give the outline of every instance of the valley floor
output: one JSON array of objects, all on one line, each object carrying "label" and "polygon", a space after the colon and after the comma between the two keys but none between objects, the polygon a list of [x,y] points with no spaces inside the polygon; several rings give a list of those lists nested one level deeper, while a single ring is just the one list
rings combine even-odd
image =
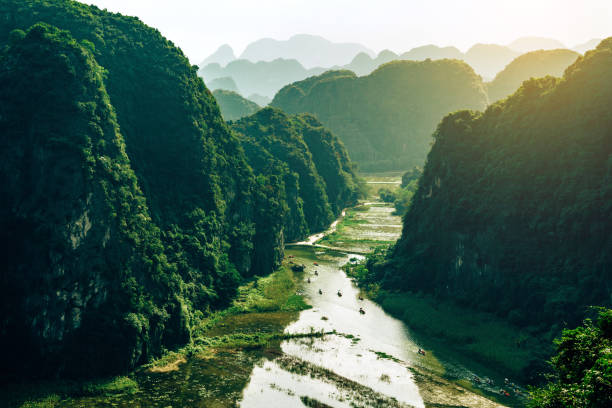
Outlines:
[{"label": "valley floor", "polygon": [[[407,304],[388,295],[379,305],[367,299],[361,300],[361,293],[342,270],[343,264],[356,262],[375,248],[391,244],[401,233],[401,220],[388,205],[372,199],[346,211],[344,218],[315,245],[288,246],[282,268],[270,276],[257,279],[243,286],[231,307],[201,320],[192,334],[193,343],[126,376],[86,383],[55,382],[42,384],[6,387],[0,391],[0,405],[20,407],[165,407],[169,406],[214,407],[412,407],[496,407],[502,404],[521,406],[521,398],[500,396],[497,388],[471,382],[475,375],[500,378],[498,367],[473,361],[472,354],[460,358],[443,342],[438,342],[439,333],[423,324],[430,316],[430,306],[424,299]],[[396,312],[395,306],[412,309],[411,320]],[[397,178],[368,178],[372,182],[397,183]],[[444,310],[438,307],[435,319],[443,323]],[[305,264],[305,272],[293,272],[291,266]],[[425,357],[416,352],[420,346],[428,351]],[[404,319],[408,326],[386,313]],[[365,316],[359,313],[360,306],[366,310]]]}]

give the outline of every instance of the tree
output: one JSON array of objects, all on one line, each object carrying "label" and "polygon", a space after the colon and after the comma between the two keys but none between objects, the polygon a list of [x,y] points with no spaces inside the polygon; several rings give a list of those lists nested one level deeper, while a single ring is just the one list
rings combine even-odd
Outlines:
[{"label": "tree", "polygon": [[600,308],[597,324],[593,324],[590,319],[584,320],[584,325],[572,330],[567,329],[563,331],[562,337],[556,341],[557,354],[550,360],[555,372],[553,380],[544,386],[533,390],[529,406],[541,408],[582,407],[602,408],[612,406],[612,309]]}]

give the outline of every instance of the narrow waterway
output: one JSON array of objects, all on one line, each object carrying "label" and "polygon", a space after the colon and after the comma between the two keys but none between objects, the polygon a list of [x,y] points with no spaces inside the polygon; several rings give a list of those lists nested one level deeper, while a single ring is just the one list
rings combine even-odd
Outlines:
[{"label": "narrow waterway", "polygon": [[[471,387],[470,380],[475,374],[459,364],[438,360],[436,350],[428,350],[425,356],[418,353],[420,347],[404,324],[386,313],[380,306],[362,296],[341,267],[349,262],[356,262],[376,247],[388,245],[401,235],[401,219],[390,205],[372,199],[346,211],[325,233],[315,235],[302,242],[288,246],[284,263],[288,266],[295,264],[306,265],[299,291],[313,307],[300,313],[297,319],[288,324],[295,316],[290,313],[252,313],[233,316],[211,330],[210,336],[218,336],[232,332],[276,332],[284,329],[286,333],[334,332],[323,337],[303,337],[255,348],[241,347],[214,350],[210,356],[190,356],[171,369],[158,371],[140,370],[132,376],[139,385],[134,392],[76,398],[62,401],[62,407],[190,407],[217,408],[238,406],[248,408],[332,407],[336,408],[381,407],[499,407],[496,403],[480,394],[483,389],[477,390]],[[369,180],[374,188],[397,183],[399,177]]]},{"label": "narrow waterway", "polygon": [[[360,301],[358,291],[339,267],[355,256],[348,254],[332,254],[328,251],[319,251],[315,249],[295,249],[291,251],[297,262],[315,260],[320,265],[307,267],[311,284],[305,284],[305,294],[314,308],[300,313],[300,318],[285,330],[289,333],[336,330],[340,335],[331,335],[321,339],[293,340],[282,342],[281,347],[284,353],[370,388],[376,393],[397,399],[399,406],[425,406],[411,374],[404,364],[379,356],[388,355],[408,362],[418,358],[417,352],[418,348],[401,322],[388,316],[378,305],[366,299]],[[300,396],[307,396],[335,407],[351,407],[351,389],[344,390],[337,386],[335,377],[315,379],[316,383],[309,384],[310,373],[282,373],[283,368],[272,360],[255,367],[249,386],[245,390],[241,407],[302,406],[299,400]],[[315,384],[327,382],[326,386],[320,387]],[[366,314],[359,314],[360,306]]]},{"label": "narrow waterway", "polygon": [[[361,204],[359,211],[351,214],[355,222],[341,230],[341,238],[332,246],[315,244],[323,237],[320,233],[286,250],[290,262],[306,265],[303,288],[303,293],[313,308],[302,312],[297,320],[284,330],[288,333],[302,333],[314,331],[337,332],[322,338],[290,340],[285,341],[280,345],[284,355],[276,359],[265,359],[256,364],[242,396],[240,407],[301,407],[305,406],[358,407],[407,407],[444,406],[454,404],[465,406],[498,406],[487,399],[439,379],[437,387],[427,383],[425,399],[415,378],[414,369],[430,373],[441,372],[441,363],[431,356],[418,354],[419,345],[413,340],[407,327],[400,321],[390,316],[377,304],[362,297],[357,289],[341,268],[345,264],[363,258],[360,254],[371,250],[373,241],[386,242],[396,240],[401,232],[400,217],[393,215],[393,208],[379,201]],[[445,395],[438,398],[431,396],[437,392]],[[396,183],[384,179],[383,184]],[[335,232],[335,225],[326,234]]]}]

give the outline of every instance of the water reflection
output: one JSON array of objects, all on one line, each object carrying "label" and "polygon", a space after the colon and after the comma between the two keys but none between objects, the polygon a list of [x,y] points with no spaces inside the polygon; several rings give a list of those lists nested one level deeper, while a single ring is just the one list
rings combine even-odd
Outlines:
[{"label": "water reflection", "polygon": [[[418,348],[401,322],[389,316],[376,304],[366,299],[359,300],[359,291],[339,267],[358,255],[327,252],[323,252],[314,248],[301,248],[292,252],[298,261],[308,265],[306,273],[312,283],[304,283],[304,293],[314,308],[301,313],[299,319],[285,329],[290,333],[306,333],[312,331],[336,331],[342,335],[332,335],[319,339],[302,339],[286,341],[281,344],[282,351],[287,355],[330,371],[337,375],[369,388],[375,393],[396,399],[400,406],[424,407],[424,403],[414,382],[412,374],[404,364],[419,358],[416,352]],[[282,406],[303,406],[298,397],[305,395],[333,406],[350,406],[346,393],[334,385],[334,378],[313,379],[307,375],[299,375],[285,371],[276,363],[267,361],[254,368],[250,382],[243,395],[241,407]],[[403,361],[396,361],[380,356],[392,356]],[[358,313],[360,306],[365,310],[365,314]],[[313,258],[319,265],[314,267]],[[342,298],[337,295],[338,291],[342,292]]]}]

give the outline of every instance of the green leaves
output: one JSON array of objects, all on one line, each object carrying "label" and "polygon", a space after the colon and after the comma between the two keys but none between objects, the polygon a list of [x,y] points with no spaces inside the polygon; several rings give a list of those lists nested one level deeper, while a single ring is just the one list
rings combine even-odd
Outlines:
[{"label": "green leaves", "polygon": [[383,65],[368,76],[356,77],[351,71],[331,71],[286,86],[277,93],[271,105],[282,109],[289,113],[311,113],[337,136],[346,147],[352,159],[358,162],[362,171],[376,171],[404,169],[423,164],[431,145],[431,135],[436,125],[444,115],[459,109],[484,109],[487,100],[481,79],[466,63],[453,60],[423,61],[395,61]]},{"label": "green leaves", "polygon": [[556,340],[557,353],[551,360],[556,380],[532,391],[532,398],[528,406],[541,408],[574,407],[588,407],[599,408],[609,407],[612,403],[612,337],[607,331],[612,315],[612,309],[600,308],[597,325],[593,324],[589,319],[585,320],[584,325],[573,330],[565,329],[560,339]]}]

